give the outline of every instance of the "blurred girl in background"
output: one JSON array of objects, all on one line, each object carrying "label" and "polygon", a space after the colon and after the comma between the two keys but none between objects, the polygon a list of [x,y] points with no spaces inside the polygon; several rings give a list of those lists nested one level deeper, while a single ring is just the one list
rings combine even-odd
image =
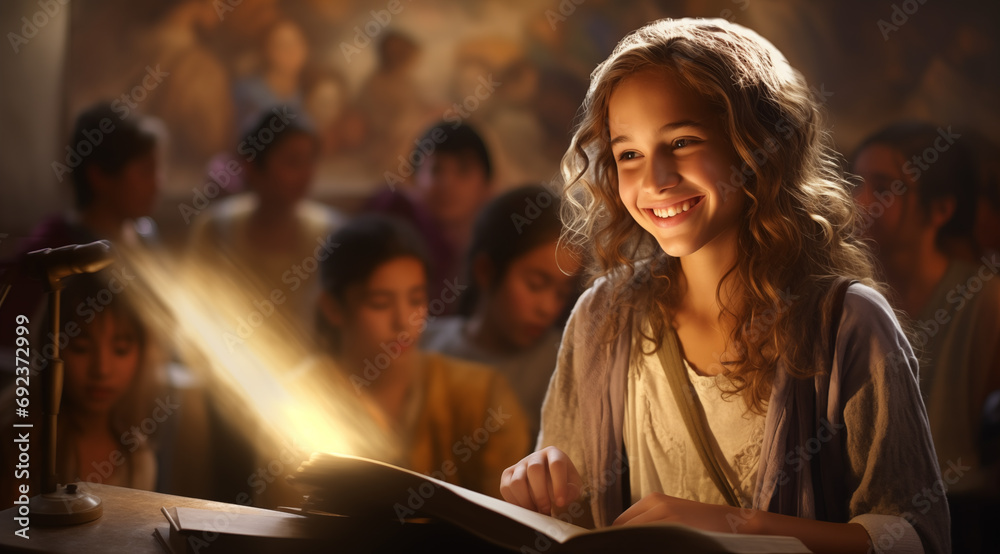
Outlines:
[{"label": "blurred girl in background", "polygon": [[486,364],[498,369],[513,386],[529,419],[532,439],[537,434],[541,407],[556,360],[562,329],[557,323],[576,291],[576,275],[581,265],[568,251],[557,244],[562,227],[559,214],[561,204],[557,195],[541,185],[523,187],[506,192],[489,203],[480,214],[474,228],[465,268],[467,288],[456,295],[460,315],[430,319],[422,341],[426,349]]},{"label": "blurred girl in background", "polygon": [[[59,353],[64,362],[64,379],[60,409],[56,458],[58,483],[97,483],[153,491],[157,482],[157,464],[153,449],[158,429],[174,414],[156,402],[161,383],[158,374],[158,361],[146,327],[122,293],[112,295],[109,303],[102,303],[109,290],[109,274],[104,272],[65,277],[60,306],[60,332],[66,343]],[[31,329],[31,350],[45,349],[51,319],[45,316],[44,323]],[[33,445],[41,445],[42,427],[42,402],[35,402],[29,415],[38,419],[32,431]],[[41,399],[44,370],[31,376],[32,398]],[[33,494],[40,492],[42,465],[39,457],[31,472]],[[4,440],[6,467],[14,467],[17,453],[11,440]],[[4,472],[3,494],[13,491],[13,472]],[[13,406],[14,391],[12,387],[2,395]],[[4,426],[6,434],[13,428],[8,420]],[[40,451],[35,448],[33,456],[40,456]]]},{"label": "blurred girl in background", "polygon": [[497,496],[500,473],[529,449],[527,426],[517,398],[502,375],[486,367],[423,351],[419,346],[428,311],[428,260],[423,246],[413,229],[397,220],[376,214],[359,217],[331,237],[337,247],[322,264],[321,329],[334,358],[357,392],[370,401],[379,420],[398,436],[403,446],[402,460],[388,460],[415,471],[426,473],[464,487]]}]

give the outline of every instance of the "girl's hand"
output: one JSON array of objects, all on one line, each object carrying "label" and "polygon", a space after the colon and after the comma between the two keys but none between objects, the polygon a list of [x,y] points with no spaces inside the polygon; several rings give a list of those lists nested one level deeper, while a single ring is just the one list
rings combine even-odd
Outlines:
[{"label": "girl's hand", "polygon": [[503,472],[500,487],[501,494],[506,501],[531,510],[550,515],[554,507],[563,507],[579,498],[582,488],[582,480],[576,468],[568,456],[556,447],[550,446],[529,455]]},{"label": "girl's hand", "polygon": [[[737,509],[723,505],[714,505],[670,496],[660,493],[650,493],[629,508],[614,521],[613,525],[634,525],[657,522],[671,522],[680,523],[703,530],[732,533],[737,532],[729,521],[746,522],[738,517]],[[736,519],[726,517],[731,515],[736,516]]]}]

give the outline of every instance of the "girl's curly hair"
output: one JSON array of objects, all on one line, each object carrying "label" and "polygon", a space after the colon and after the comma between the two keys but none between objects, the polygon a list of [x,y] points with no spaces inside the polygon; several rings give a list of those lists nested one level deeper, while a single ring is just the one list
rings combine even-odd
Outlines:
[{"label": "girl's curly hair", "polygon": [[[565,184],[562,214],[566,228],[561,239],[586,251],[590,281],[607,276],[613,285],[613,304],[630,310],[649,325],[636,327],[643,338],[642,353],[659,350],[678,301],[679,261],[664,254],[653,237],[636,223],[619,198],[616,163],[609,143],[608,104],[615,87],[640,70],[662,70],[703,96],[718,113],[743,167],[733,169],[728,183],[718,183],[724,194],[746,194],[744,211],[738,224],[737,261],[722,281],[731,281],[742,298],[735,304],[723,300],[721,283],[715,295],[724,309],[720,317],[735,321],[730,350],[737,357],[729,373],[734,393],[741,393],[753,411],[763,411],[779,363],[794,377],[804,378],[822,371],[824,314],[832,282],[842,275],[883,291],[875,281],[872,254],[860,238],[860,218],[839,158],[822,126],[822,106],[801,77],[774,46],[753,31],[720,19],[659,20],[631,33],[620,42],[610,57],[595,69],[572,142],[561,163]],[[599,325],[602,338],[609,341],[623,330],[620,318],[607,318]]]}]

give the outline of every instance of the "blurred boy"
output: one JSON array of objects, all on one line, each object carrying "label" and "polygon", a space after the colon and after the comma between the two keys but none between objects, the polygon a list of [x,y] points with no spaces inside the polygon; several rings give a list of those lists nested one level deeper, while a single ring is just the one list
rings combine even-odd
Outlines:
[{"label": "blurred boy", "polygon": [[430,316],[455,313],[457,306],[457,298],[469,283],[459,282],[462,270],[461,259],[471,239],[473,225],[480,210],[491,194],[492,167],[490,155],[480,135],[470,125],[442,122],[432,127],[414,142],[414,149],[407,161],[412,171],[409,189],[385,190],[374,197],[366,206],[367,210],[391,214],[408,221],[422,234],[430,252],[433,269],[430,279],[431,302]]},{"label": "blurred boy", "polygon": [[106,101],[90,107],[78,115],[62,158],[53,161],[52,168],[59,182],[68,177],[72,185],[73,209],[47,216],[20,242],[16,255],[2,265],[5,271],[21,271],[15,277],[12,288],[0,311],[0,347],[11,347],[14,341],[13,326],[14,316],[21,314],[32,317],[39,308],[44,293],[43,284],[25,273],[25,255],[31,251],[107,239],[118,245],[157,242],[156,228],[149,216],[153,210],[162,178],[159,147],[163,132],[158,120],[133,115],[124,117]]},{"label": "blurred boy", "polygon": [[898,123],[880,131],[865,140],[855,155],[853,171],[865,179],[857,198],[865,213],[864,227],[875,242],[886,280],[895,294],[891,300],[912,319],[911,343],[920,359],[920,386],[926,403],[929,422],[952,513],[952,532],[956,552],[980,551],[989,513],[996,513],[999,498],[997,469],[984,463],[981,436],[986,398],[1000,387],[1000,258],[995,253],[975,257],[974,225],[977,163],[961,135],[945,128],[919,123]]}]

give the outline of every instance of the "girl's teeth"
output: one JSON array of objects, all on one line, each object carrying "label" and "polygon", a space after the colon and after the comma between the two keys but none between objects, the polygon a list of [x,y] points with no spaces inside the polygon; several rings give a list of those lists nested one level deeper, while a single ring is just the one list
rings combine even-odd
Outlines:
[{"label": "girl's teeth", "polygon": [[665,209],[657,208],[652,210],[655,215],[660,218],[669,218],[689,210],[692,205],[690,200],[676,207],[672,206]]}]

